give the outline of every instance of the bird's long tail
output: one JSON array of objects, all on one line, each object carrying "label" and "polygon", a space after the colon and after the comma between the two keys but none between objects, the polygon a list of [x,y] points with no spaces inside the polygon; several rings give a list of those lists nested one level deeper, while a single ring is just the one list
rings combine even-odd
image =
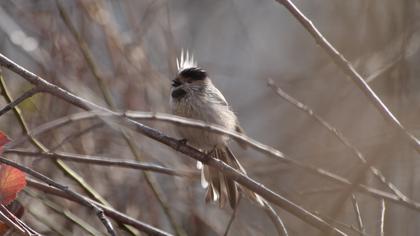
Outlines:
[{"label": "bird's long tail", "polygon": [[[239,198],[239,194],[242,193],[251,200],[262,206],[264,205],[264,200],[260,196],[253,192],[249,190],[239,186],[236,182],[226,177],[220,172],[214,168],[209,166],[198,163],[197,166],[201,171],[201,183],[204,188],[207,188],[206,198],[206,202],[218,202],[219,206],[223,207],[226,201],[228,201],[233,210],[235,208]],[[208,154],[215,158],[221,160],[235,169],[245,174],[247,174],[245,170],[242,166],[229,148],[225,146],[221,147],[217,147],[212,151]]]}]

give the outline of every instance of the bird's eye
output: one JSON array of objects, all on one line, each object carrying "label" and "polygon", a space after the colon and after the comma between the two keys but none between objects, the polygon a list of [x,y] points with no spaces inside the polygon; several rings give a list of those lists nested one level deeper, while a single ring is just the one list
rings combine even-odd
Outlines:
[{"label": "bird's eye", "polygon": [[178,80],[173,80],[172,82],[172,86],[175,87],[177,87],[181,85],[181,82]]}]

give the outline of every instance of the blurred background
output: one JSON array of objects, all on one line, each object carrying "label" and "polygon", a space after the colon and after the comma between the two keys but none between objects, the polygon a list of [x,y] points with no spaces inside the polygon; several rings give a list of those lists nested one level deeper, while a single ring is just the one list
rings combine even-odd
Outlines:
[{"label": "blurred background", "polygon": [[[353,152],[311,116],[287,102],[266,84],[271,78],[279,88],[306,105],[343,134],[367,159],[376,158],[375,167],[408,198],[420,202],[420,176],[416,169],[420,165],[418,153],[398,136],[350,79],[337,67],[291,14],[275,1],[235,0],[179,0],[175,1],[153,0],[77,0],[73,1],[33,0],[2,0],[0,4],[0,52],[43,78],[95,103],[118,110],[131,110],[168,112],[170,82],[176,72],[175,59],[184,48],[189,50],[229,101],[248,135],[283,152],[291,159],[324,169],[348,179],[353,178],[361,163]],[[407,129],[414,134],[419,134],[420,68],[419,1],[411,0],[332,1],[294,0],[295,4],[310,18],[324,36],[345,56]],[[205,193],[197,179],[174,177],[135,170],[65,162],[93,189],[119,211],[171,233],[176,233],[175,224],[188,235],[223,235],[233,211],[203,202]],[[331,219],[329,214],[342,189],[339,185],[294,166],[281,163],[251,149],[243,150],[233,142],[232,146],[250,176],[271,189],[323,218],[350,235],[360,235],[351,197],[342,203],[343,210],[340,216]],[[175,169],[194,170],[196,164],[193,160],[139,134],[129,133],[132,147],[120,133],[97,120],[70,123],[36,138],[48,148],[66,152],[124,159],[135,159],[161,164]],[[74,203],[27,188],[18,198],[26,209],[23,220],[39,232],[48,235],[105,235],[104,229],[91,211]],[[53,120],[81,111],[72,105],[43,93],[27,100],[19,106],[30,130]],[[242,200],[228,235],[276,235],[276,230],[265,213],[247,200]],[[419,230],[419,211],[386,201],[384,235],[416,235]],[[80,184],[63,171],[63,166],[48,160],[7,155],[86,195],[91,196]],[[353,195],[358,203],[366,235],[380,235],[381,199],[357,192]],[[276,208],[291,235],[319,235],[319,231],[280,208]],[[12,96],[16,98],[31,87],[25,80],[3,68],[3,76]],[[14,140],[24,134],[14,112],[1,116],[0,128]],[[388,192],[392,192],[368,172],[364,180],[365,185]],[[160,122],[144,122],[172,136],[178,136],[171,125]],[[122,227],[118,230],[121,235],[134,235],[139,233]],[[38,150],[33,144],[27,142],[19,148]],[[165,211],[156,195],[156,190],[167,207]],[[69,215],[77,217],[82,223],[75,223]],[[1,107],[8,103],[2,99]]]}]

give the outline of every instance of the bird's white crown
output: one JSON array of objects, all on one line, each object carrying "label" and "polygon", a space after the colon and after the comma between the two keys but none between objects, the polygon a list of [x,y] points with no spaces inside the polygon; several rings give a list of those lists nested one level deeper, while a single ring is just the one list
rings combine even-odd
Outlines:
[{"label": "bird's white crown", "polygon": [[186,69],[191,68],[197,67],[197,63],[194,60],[194,56],[189,54],[188,49],[184,54],[184,50],[182,50],[181,53],[181,57],[176,59],[176,61],[178,73]]}]

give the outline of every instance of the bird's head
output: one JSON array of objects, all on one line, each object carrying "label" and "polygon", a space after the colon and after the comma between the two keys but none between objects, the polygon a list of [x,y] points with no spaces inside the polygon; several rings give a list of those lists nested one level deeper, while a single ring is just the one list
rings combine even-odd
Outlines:
[{"label": "bird's head", "polygon": [[178,72],[176,78],[172,80],[171,97],[172,99],[177,100],[185,98],[185,97],[200,91],[210,83],[210,80],[207,75],[206,71],[197,66],[197,64],[194,60],[193,56],[190,57],[188,51],[184,56],[184,52],[182,50],[181,57],[177,61],[177,66]]}]

